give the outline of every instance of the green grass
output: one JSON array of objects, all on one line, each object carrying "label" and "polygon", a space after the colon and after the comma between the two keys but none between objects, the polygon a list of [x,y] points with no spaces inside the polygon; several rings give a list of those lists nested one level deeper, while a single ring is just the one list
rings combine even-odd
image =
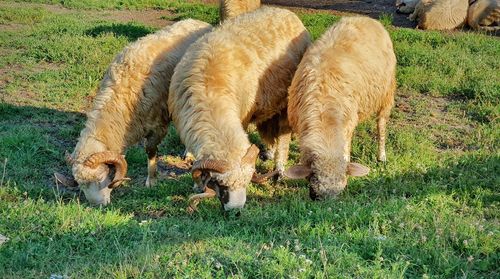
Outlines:
[{"label": "green grass", "polygon": [[[79,278],[261,277],[332,278],[496,278],[500,277],[500,186],[500,128],[499,124],[500,102],[500,40],[482,34],[426,32],[391,27],[388,14],[381,18],[393,38],[398,60],[398,94],[390,123],[387,148],[389,161],[385,164],[376,163],[375,120],[359,125],[353,144],[353,160],[372,167],[370,176],[350,180],[348,188],[337,200],[314,202],[309,200],[305,181],[296,181],[249,187],[249,200],[241,218],[222,216],[216,200],[202,202],[199,213],[189,216],[184,209],[193,184],[187,174],[176,180],[163,180],[153,189],[144,188],[146,157],[141,146],[133,147],[126,153],[132,182],[114,192],[112,204],[105,208],[90,207],[80,195],[62,194],[54,190],[51,174],[55,171],[69,171],[63,160],[65,150],[72,150],[85,120],[83,112],[88,108],[99,81],[112,58],[128,43],[156,29],[137,22],[127,23],[103,20],[93,11],[101,9],[170,9],[173,19],[191,17],[217,23],[216,7],[181,1],[28,1],[24,2],[61,4],[68,9],[60,13],[34,5],[0,2],[0,233],[10,239],[0,246],[0,278],[48,278],[51,274]],[[339,18],[328,14],[300,13],[300,17],[316,39]],[[161,154],[180,154],[183,148],[172,128],[161,147]],[[298,147],[295,141],[291,149],[289,165],[298,160]],[[259,162],[259,168],[269,167],[269,163]],[[258,135],[252,134],[251,139],[258,142]]]}]

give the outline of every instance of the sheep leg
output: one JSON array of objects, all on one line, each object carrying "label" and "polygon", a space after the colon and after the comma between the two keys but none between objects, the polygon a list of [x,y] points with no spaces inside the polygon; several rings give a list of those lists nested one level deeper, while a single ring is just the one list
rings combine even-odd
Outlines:
[{"label": "sheep leg", "polygon": [[279,117],[275,116],[263,122],[257,124],[257,129],[262,140],[264,144],[264,150],[261,155],[262,160],[274,160],[276,155],[276,146],[277,148],[276,138],[279,132],[279,125],[278,118]]},{"label": "sheep leg", "polygon": [[287,114],[285,113],[280,116],[279,127],[279,135],[277,139],[276,144],[275,162],[276,166],[275,170],[278,171],[279,177],[277,178],[284,178],[285,166],[288,159],[289,147],[291,140],[291,128],[288,123]]},{"label": "sheep leg", "polygon": [[284,134],[280,135],[277,141],[277,146],[275,160],[275,166],[276,164],[275,170],[278,171],[279,178],[284,178],[285,166],[288,159],[289,146],[291,139],[291,132]]},{"label": "sheep leg", "polygon": [[389,118],[392,106],[392,102],[391,102],[379,112],[379,113],[377,121],[378,139],[378,161],[385,162],[387,161],[386,154],[385,146],[386,142],[386,124]]},{"label": "sheep leg", "polygon": [[263,156],[262,156],[264,160],[274,160],[276,152],[276,144],[266,144],[265,147],[265,151],[263,152]]},{"label": "sheep leg", "polygon": [[148,174],[145,185],[146,187],[150,187],[155,185],[156,184],[157,174],[157,166],[158,160],[157,156],[158,146],[161,141],[161,139],[164,137],[152,135],[154,136],[147,137],[146,142],[146,152],[148,156]]},{"label": "sheep leg", "polygon": [[275,169],[279,175],[278,179],[284,177],[285,166],[288,158],[289,144],[291,140],[291,129],[289,126],[287,117],[286,110],[274,116],[270,119],[264,122],[257,125],[257,128],[264,142],[268,146],[272,146],[275,148],[274,157],[275,165]]}]

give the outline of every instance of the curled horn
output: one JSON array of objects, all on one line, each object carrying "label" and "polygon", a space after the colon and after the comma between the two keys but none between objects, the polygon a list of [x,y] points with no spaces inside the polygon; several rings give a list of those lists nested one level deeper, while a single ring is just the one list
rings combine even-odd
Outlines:
[{"label": "curled horn", "polygon": [[114,188],[120,185],[122,181],[129,179],[125,177],[127,170],[127,163],[122,155],[114,152],[108,151],[96,153],[90,156],[84,161],[83,165],[92,169],[96,168],[102,164],[111,164],[115,166],[116,172],[113,180],[108,187],[110,188]]},{"label": "curled horn", "polygon": [[265,174],[259,174],[255,172],[252,177],[251,182],[259,184],[261,184],[268,180],[270,178],[278,174],[280,172],[277,170],[273,170],[275,171],[271,171]]},{"label": "curled horn", "polygon": [[193,195],[189,198],[188,203],[189,204],[187,209],[188,213],[193,213],[197,210],[197,206],[202,199],[211,198],[215,197],[216,196],[216,192],[213,190],[207,187],[204,193],[198,194]]},{"label": "curled horn", "polygon": [[222,160],[205,159],[203,160],[199,160],[194,162],[192,166],[192,176],[195,181],[200,179],[203,170],[214,171],[214,172],[223,173],[229,169],[229,166],[227,162]]},{"label": "curled horn", "polygon": [[256,145],[252,144],[248,149],[245,155],[242,159],[242,164],[247,164],[254,165],[256,161],[257,157],[259,153],[259,149]]},{"label": "curled horn", "polygon": [[65,153],[65,159],[66,163],[70,166],[74,164],[75,161],[72,155],[66,150]]},{"label": "curled horn", "polygon": [[[256,145],[252,144],[247,151],[246,155],[242,158],[242,164],[247,164],[254,165],[256,161],[257,157],[259,153],[259,149]],[[254,183],[256,183],[260,184],[264,182],[271,177],[275,176],[279,172],[277,171],[271,171],[266,174],[262,174],[254,173],[251,180]]]}]

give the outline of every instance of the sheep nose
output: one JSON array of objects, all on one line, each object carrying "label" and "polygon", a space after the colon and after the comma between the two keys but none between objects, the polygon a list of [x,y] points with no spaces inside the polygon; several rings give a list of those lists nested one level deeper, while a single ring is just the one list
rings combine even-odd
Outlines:
[{"label": "sheep nose", "polygon": [[246,189],[242,188],[241,189],[237,189],[228,191],[228,199],[225,201],[223,201],[223,206],[226,211],[235,209],[239,209],[243,208],[246,202]]}]

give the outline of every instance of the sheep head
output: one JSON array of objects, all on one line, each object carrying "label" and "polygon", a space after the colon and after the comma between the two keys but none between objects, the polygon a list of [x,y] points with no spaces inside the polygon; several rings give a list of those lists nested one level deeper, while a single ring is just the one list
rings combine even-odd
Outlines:
[{"label": "sheep head", "polygon": [[285,171],[285,176],[292,179],[306,178],[310,181],[309,191],[311,199],[318,200],[335,197],[343,191],[347,184],[347,176],[363,176],[369,174],[369,168],[360,164],[356,163],[342,161],[338,162],[316,159],[309,166],[303,165],[297,165],[290,168]]},{"label": "sheep head", "polygon": [[[192,176],[195,183],[195,187],[201,192],[207,192],[206,187],[211,188],[219,199],[224,210],[228,210],[241,208],[245,205],[246,199],[246,187],[255,175],[255,163],[259,150],[255,145],[251,145],[243,157],[239,165],[235,166],[230,165],[228,161],[222,160],[203,159],[194,162],[192,168]],[[211,197],[216,195],[198,195],[201,198]]]},{"label": "sheep head", "polygon": [[396,8],[398,13],[404,13],[406,14],[413,13],[417,4],[418,4],[419,0],[396,0]]},{"label": "sheep head", "polygon": [[[109,151],[104,151],[93,154],[89,156],[82,162],[73,159],[71,160],[66,159],[72,166],[73,174],[75,178],[57,179],[61,176],[57,173],[55,178],[66,186],[69,183],[73,184],[77,183],[79,187],[84,193],[86,198],[90,203],[98,205],[105,205],[110,203],[110,196],[113,189],[119,186],[125,181],[130,179],[125,177],[127,170],[127,163],[121,154]],[[114,166],[115,172],[113,179],[110,179],[110,165]]]}]

